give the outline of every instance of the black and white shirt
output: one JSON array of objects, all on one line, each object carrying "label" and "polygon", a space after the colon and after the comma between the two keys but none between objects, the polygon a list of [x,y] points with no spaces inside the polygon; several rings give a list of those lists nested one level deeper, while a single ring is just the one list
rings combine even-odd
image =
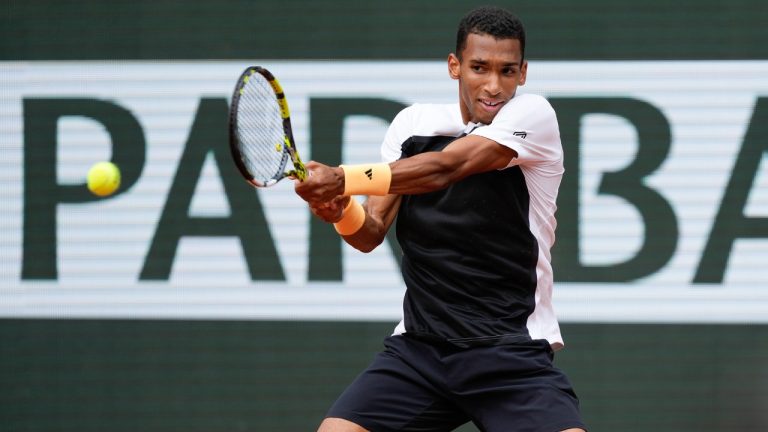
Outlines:
[{"label": "black and white shirt", "polygon": [[503,107],[490,125],[464,124],[458,104],[415,104],[401,111],[390,125],[382,147],[382,160],[389,162],[430,151],[439,151],[455,139],[466,134],[480,135],[515,150],[518,156],[512,159],[505,169],[472,175],[442,190],[424,194],[403,196],[396,224],[397,235],[403,252],[402,273],[407,288],[403,306],[403,319],[395,330],[395,334],[408,333],[448,341],[461,346],[510,343],[532,339],[547,339],[556,350],[563,344],[552,303],[553,281],[550,250],[554,242],[556,199],[563,172],[563,155],[556,115],[548,101],[538,95],[518,94]]}]

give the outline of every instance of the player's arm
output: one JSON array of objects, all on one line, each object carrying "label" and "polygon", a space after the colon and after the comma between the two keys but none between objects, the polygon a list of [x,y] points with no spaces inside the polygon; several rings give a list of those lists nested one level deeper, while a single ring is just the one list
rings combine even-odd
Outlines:
[{"label": "player's arm", "polygon": [[387,185],[387,190],[376,195],[370,195],[364,207],[345,194],[346,176],[344,169],[311,162],[306,165],[311,174],[305,181],[295,183],[295,191],[309,203],[314,214],[327,222],[333,223],[346,242],[359,250],[366,252],[371,251],[382,242],[399,209],[401,195],[425,193],[442,189],[470,175],[505,168],[516,155],[515,151],[490,139],[479,136],[469,135],[453,142],[441,151],[424,153],[396,161],[385,165],[391,173],[391,178]]},{"label": "player's arm", "polygon": [[[384,196],[370,196],[362,206],[357,202],[354,197],[344,196],[339,196],[328,202],[310,204],[310,208],[313,214],[328,223],[337,223],[346,215],[347,222],[336,226],[337,231],[348,244],[363,252],[370,252],[382,243],[399,209],[401,199],[400,195],[388,195]],[[360,212],[357,216],[350,216],[359,220],[349,222],[350,212]],[[309,166],[317,168],[318,164],[314,162],[310,162]]]},{"label": "player's arm", "polygon": [[[356,166],[351,169],[336,167],[318,166],[307,180],[296,185],[296,192],[310,204],[327,202],[339,195],[351,195],[350,191],[359,190],[367,194],[367,179],[391,174],[390,180],[383,186],[386,190],[381,189],[373,193],[378,195],[393,194],[420,194],[442,189],[470,175],[506,167],[517,154],[514,150],[485,137],[469,135],[454,141],[441,151],[423,153],[393,162],[384,168],[387,172],[380,173],[376,172],[366,173],[368,166]],[[371,168],[381,170],[383,164],[373,164]],[[366,171],[355,172],[356,167]]]},{"label": "player's arm", "polygon": [[468,135],[453,142],[439,152],[427,152],[408,158],[399,160],[389,165],[393,175],[388,192],[399,194],[417,194],[430,192],[442,189],[470,175],[505,168],[517,154],[513,149],[499,144],[491,139],[474,135]]},{"label": "player's arm", "polygon": [[[326,222],[335,224],[335,228],[346,242],[357,249],[364,252],[370,252],[382,243],[398,212],[401,199],[400,195],[388,195],[380,196],[370,196],[362,206],[355,197],[339,195],[328,201],[322,202],[310,202],[309,207],[314,215]],[[332,168],[310,160],[306,165],[314,180],[324,172],[329,172]],[[303,183],[298,181],[294,184],[297,190],[303,187]],[[340,225],[336,223],[343,219]]]},{"label": "player's arm", "polygon": [[342,235],[343,239],[350,245],[363,252],[370,252],[383,242],[398,212],[401,200],[401,196],[392,194],[383,196],[370,196],[363,205],[365,213],[364,225],[357,231],[349,235]]}]

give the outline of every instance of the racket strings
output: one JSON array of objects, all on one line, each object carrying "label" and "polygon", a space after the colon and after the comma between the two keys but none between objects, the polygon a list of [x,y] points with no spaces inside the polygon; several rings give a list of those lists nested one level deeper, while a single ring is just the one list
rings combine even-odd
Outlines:
[{"label": "racket strings", "polygon": [[244,156],[243,161],[250,173],[257,179],[265,181],[282,178],[288,157],[284,142],[284,134],[283,121],[275,93],[267,80],[259,74],[254,74],[244,86],[240,98],[237,122],[237,131],[240,150]]}]

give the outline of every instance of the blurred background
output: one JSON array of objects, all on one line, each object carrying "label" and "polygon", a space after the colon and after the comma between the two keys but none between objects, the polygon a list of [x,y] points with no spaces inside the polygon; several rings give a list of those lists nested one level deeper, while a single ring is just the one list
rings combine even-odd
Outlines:
[{"label": "blurred background", "polygon": [[[403,288],[394,240],[368,255],[342,245],[334,231],[311,217],[288,183],[255,192],[238,176],[229,153],[226,127],[230,95],[239,73],[250,64],[266,65],[282,81],[291,107],[295,135],[302,157],[332,164],[377,160],[379,144],[393,115],[408,104],[456,102],[456,84],[447,77],[445,58],[454,50],[456,25],[466,11],[487,1],[198,1],[39,1],[4,1],[0,10],[0,411],[1,431],[313,431],[336,396],[367,364],[398,321]],[[555,359],[572,379],[591,431],[768,431],[768,191],[768,4],[762,1],[497,1],[520,16],[527,28],[528,83],[520,90],[548,96],[558,114],[566,157],[566,172],[558,201],[558,240],[553,252],[556,305],[567,347]],[[88,167],[99,160],[113,160],[122,170],[123,184],[115,195],[97,199],[84,186]]]}]

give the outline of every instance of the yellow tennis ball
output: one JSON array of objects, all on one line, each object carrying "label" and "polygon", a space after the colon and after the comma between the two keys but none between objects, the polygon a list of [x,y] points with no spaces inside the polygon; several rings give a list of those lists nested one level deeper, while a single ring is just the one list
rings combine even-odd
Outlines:
[{"label": "yellow tennis ball", "polygon": [[87,176],[87,187],[92,193],[98,196],[106,196],[110,195],[116,191],[120,185],[121,175],[118,167],[110,162],[104,161],[95,163],[89,170]]}]

